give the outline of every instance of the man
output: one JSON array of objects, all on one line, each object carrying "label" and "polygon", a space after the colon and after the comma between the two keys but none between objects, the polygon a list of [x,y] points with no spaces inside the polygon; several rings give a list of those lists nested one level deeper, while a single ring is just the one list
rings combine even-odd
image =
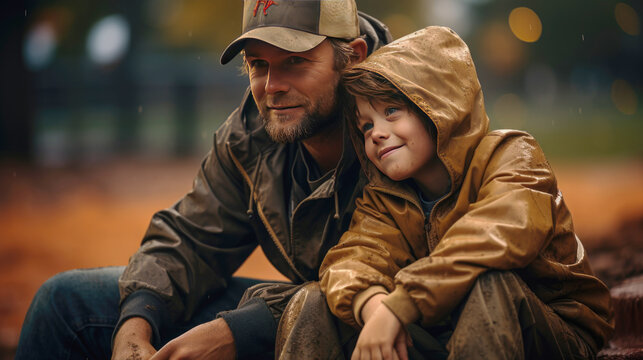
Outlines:
[{"label": "man", "polygon": [[44,284],[34,299],[24,324],[16,358],[106,358],[121,359],[212,358],[256,358],[271,355],[281,311],[296,288],[283,292],[274,291],[272,287],[259,285],[238,309],[234,310],[247,287],[258,284],[258,280],[231,278],[232,274],[258,245],[277,269],[295,284],[317,279],[318,269],[326,251],[337,242],[349,223],[356,197],[360,195],[364,180],[351,146],[343,135],[341,120],[342,109],[336,95],[340,69],[351,63],[363,60],[368,52],[391,39],[386,27],[373,18],[357,12],[354,0],[267,1],[263,0],[244,0],[243,34],[228,46],[220,60],[225,64],[242,51],[251,84],[239,107],[215,134],[214,145],[195,178],[192,191],[172,207],[155,214],[139,249],[126,267],[73,271],[57,275]]}]

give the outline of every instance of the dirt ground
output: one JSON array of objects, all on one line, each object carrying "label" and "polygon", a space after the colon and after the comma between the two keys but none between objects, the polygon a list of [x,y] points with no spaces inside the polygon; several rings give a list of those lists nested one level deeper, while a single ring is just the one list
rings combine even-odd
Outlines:
[{"label": "dirt ground", "polygon": [[[137,248],[151,216],[155,211],[171,205],[189,189],[200,159],[156,162],[140,160],[120,160],[94,167],[70,169],[36,169],[18,164],[0,163],[0,353],[16,347],[22,322],[32,297],[41,283],[54,274],[68,269],[126,264],[129,257]],[[610,285],[617,284],[623,277],[643,272],[643,160],[579,164],[557,164],[553,165],[566,201],[572,212],[577,232],[587,247],[595,270]],[[284,279],[267,261],[259,250],[237,271],[238,275],[270,279]]]}]

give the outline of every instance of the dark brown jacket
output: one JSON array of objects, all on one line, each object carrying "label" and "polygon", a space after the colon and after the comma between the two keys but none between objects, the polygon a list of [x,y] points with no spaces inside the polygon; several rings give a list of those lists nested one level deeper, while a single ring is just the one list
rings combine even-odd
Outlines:
[{"label": "dark brown jacket", "polygon": [[[266,133],[249,89],[239,106],[216,132],[212,149],[203,162],[194,180],[192,190],[172,207],[158,212],[153,217],[139,249],[130,259],[128,266],[119,281],[122,308],[136,296],[153,296],[160,299],[166,308],[156,311],[167,321],[185,320],[190,318],[199,304],[208,297],[224,291],[228,280],[256,247],[260,246],[270,262],[284,275],[295,284],[318,279],[318,269],[327,250],[336,243],[349,224],[356,200],[366,182],[347,136],[342,158],[333,175],[295,208],[289,220],[287,211],[290,188],[289,158],[294,151],[295,144],[282,144],[273,142]],[[374,18],[360,12],[360,28],[371,50],[391,40],[388,28]],[[121,321],[129,315],[121,313]]]}]

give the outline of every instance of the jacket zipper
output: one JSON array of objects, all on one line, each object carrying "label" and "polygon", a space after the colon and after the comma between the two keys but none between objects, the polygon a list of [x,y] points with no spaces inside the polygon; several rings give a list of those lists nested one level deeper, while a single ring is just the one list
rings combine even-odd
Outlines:
[{"label": "jacket zipper", "polygon": [[[439,204],[443,202],[445,199],[451,195],[451,191],[438,200],[431,210],[428,220],[424,214],[424,212],[420,204],[413,198],[403,193],[387,188],[375,185],[370,185],[373,189],[383,193],[398,197],[408,201],[418,208],[423,215],[425,218],[425,223],[427,220],[430,224],[434,213]],[[431,233],[434,233],[433,225],[428,233],[426,230],[426,222],[424,228],[425,235],[429,243],[430,249],[438,245],[436,244],[432,244]]]},{"label": "jacket zipper", "polygon": [[[268,222],[262,209],[261,204],[252,188],[254,187],[249,176],[241,164],[232,152],[229,142],[226,142],[226,146],[229,154],[233,162],[248,184],[250,188],[251,196],[253,196],[258,212],[260,218],[272,241],[293,271],[302,281],[306,281],[306,279],[296,268],[294,264],[287,254],[283,246],[278,239],[274,231]],[[255,165],[259,167],[259,164]]]}]

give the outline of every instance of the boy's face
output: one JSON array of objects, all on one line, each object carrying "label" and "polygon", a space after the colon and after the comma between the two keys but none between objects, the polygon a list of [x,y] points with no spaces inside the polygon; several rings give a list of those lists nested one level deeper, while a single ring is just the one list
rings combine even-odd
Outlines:
[{"label": "boy's face", "polygon": [[431,172],[436,159],[436,145],[424,122],[429,120],[423,119],[406,106],[394,105],[377,101],[370,103],[367,99],[357,97],[356,102],[358,113],[357,126],[364,136],[365,152],[370,161],[383,173],[393,180],[399,181],[411,178],[422,183],[430,179]]}]

